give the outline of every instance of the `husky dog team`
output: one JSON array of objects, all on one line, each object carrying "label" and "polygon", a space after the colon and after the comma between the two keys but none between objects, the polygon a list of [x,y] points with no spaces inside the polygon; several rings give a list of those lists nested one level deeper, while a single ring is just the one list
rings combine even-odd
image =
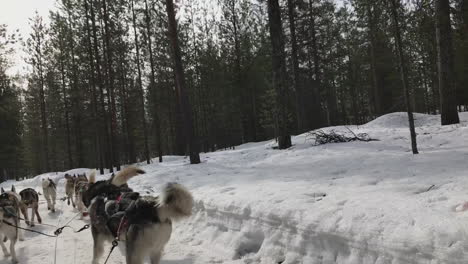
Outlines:
[{"label": "husky dog team", "polygon": [[[88,209],[91,225],[91,231],[93,239],[93,253],[92,264],[98,264],[104,252],[104,243],[116,240],[125,245],[126,264],[143,264],[145,258],[149,257],[151,264],[160,264],[163,249],[171,237],[173,221],[191,216],[194,201],[191,193],[183,186],[177,183],[168,183],[160,196],[143,196],[129,188],[128,181],[132,178],[146,172],[134,166],[130,166],[111,176],[108,180],[96,181],[96,170],[92,171],[88,177],[84,174],[75,175],[65,174],[65,191],[67,204],[77,208],[82,219]],[[20,211],[23,215],[26,226],[34,227],[35,215],[39,224],[43,223],[39,213],[39,195],[33,188],[27,188],[17,193],[13,185],[10,192],[1,188],[0,201],[0,243],[5,257],[11,257],[13,263],[18,263],[15,248],[17,240],[23,240],[23,233],[20,229]],[[49,211],[55,213],[57,190],[56,183],[49,178],[42,180],[42,190]],[[8,239],[10,244],[9,251],[4,244]],[[28,217],[28,208],[31,208],[31,217]]]}]

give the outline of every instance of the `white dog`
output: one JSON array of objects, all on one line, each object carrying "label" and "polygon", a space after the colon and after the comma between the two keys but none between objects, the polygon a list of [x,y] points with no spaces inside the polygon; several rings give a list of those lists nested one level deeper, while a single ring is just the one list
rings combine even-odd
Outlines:
[{"label": "white dog", "polygon": [[42,179],[42,183],[43,193],[45,198],[47,202],[48,210],[52,211],[50,212],[55,212],[56,196],[57,191],[56,190],[56,185],[53,180],[49,179]]}]

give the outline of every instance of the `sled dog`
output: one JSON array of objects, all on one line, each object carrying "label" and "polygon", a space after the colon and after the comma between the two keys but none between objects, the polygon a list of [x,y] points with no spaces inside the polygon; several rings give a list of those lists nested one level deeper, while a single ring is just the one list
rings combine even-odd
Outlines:
[{"label": "sled dog", "polygon": [[104,242],[117,239],[125,243],[126,264],[142,264],[145,258],[149,257],[152,264],[159,264],[164,247],[170,238],[172,230],[172,221],[190,216],[193,204],[193,198],[190,192],[180,184],[172,183],[166,185],[160,197],[141,197],[127,186],[127,181],[133,177],[146,172],[136,167],[127,167],[108,180],[100,181],[90,185],[88,189],[83,194],[83,202],[89,209],[94,246],[93,251],[93,264],[97,264],[104,251]]},{"label": "sled dog", "polygon": [[48,210],[52,211],[50,212],[55,212],[56,196],[56,185],[54,181],[49,178],[47,179],[42,179],[42,187],[45,200],[46,198]]}]

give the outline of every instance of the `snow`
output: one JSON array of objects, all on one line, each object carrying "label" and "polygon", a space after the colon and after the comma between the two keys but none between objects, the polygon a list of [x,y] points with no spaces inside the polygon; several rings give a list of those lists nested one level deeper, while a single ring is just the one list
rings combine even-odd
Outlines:
[{"label": "snow", "polygon": [[[365,125],[348,127],[356,133],[366,133],[380,141],[343,143],[314,146],[307,133],[293,138],[293,147],[285,151],[273,150],[274,142],[248,143],[231,150],[203,154],[201,165],[190,165],[185,157],[167,156],[164,163],[141,164],[148,173],[134,178],[128,183],[135,190],[145,194],[158,194],[165,183],[176,181],[185,185],[191,190],[196,201],[192,217],[175,224],[171,240],[166,248],[162,264],[199,264],[214,263],[229,264],[252,263],[315,264],[342,263],[347,264],[468,263],[468,199],[468,113],[460,113],[462,124],[441,127],[439,116],[415,114],[420,155],[411,155],[406,113],[394,113],[379,118]],[[66,228],[57,241],[57,263],[91,263],[92,241],[90,230],[76,234]],[[26,240],[17,244],[20,263],[54,263],[55,239],[26,232]],[[56,214],[47,212],[45,203],[41,204],[41,215],[45,223],[59,226],[71,219],[77,212],[59,200]],[[32,187],[42,192],[40,185],[41,177],[50,177],[58,182],[59,197],[64,197],[64,172],[40,175],[32,179],[15,183],[18,189]],[[108,263],[125,263],[120,251],[114,251]],[[69,224],[77,230],[89,221],[75,219]],[[37,230],[52,233],[54,228],[36,225]],[[345,126],[324,129],[350,133]],[[89,172],[89,169],[75,169],[72,173]],[[9,188],[13,182],[5,182],[0,186]],[[0,258],[0,264],[9,262]],[[108,178],[108,174],[97,178]]]}]

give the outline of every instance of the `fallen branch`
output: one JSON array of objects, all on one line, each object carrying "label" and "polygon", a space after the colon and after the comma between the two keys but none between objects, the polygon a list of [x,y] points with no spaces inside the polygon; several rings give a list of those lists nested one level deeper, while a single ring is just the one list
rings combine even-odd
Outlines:
[{"label": "fallen branch", "polygon": [[346,127],[351,134],[353,136],[348,136],[342,133],[338,133],[333,130],[326,132],[319,130],[313,131],[309,133],[308,138],[313,138],[315,141],[314,145],[321,145],[331,143],[343,143],[355,141],[364,141],[362,142],[378,141],[378,139],[374,139],[370,137],[367,133],[363,133],[355,134],[352,130],[347,127]]}]

